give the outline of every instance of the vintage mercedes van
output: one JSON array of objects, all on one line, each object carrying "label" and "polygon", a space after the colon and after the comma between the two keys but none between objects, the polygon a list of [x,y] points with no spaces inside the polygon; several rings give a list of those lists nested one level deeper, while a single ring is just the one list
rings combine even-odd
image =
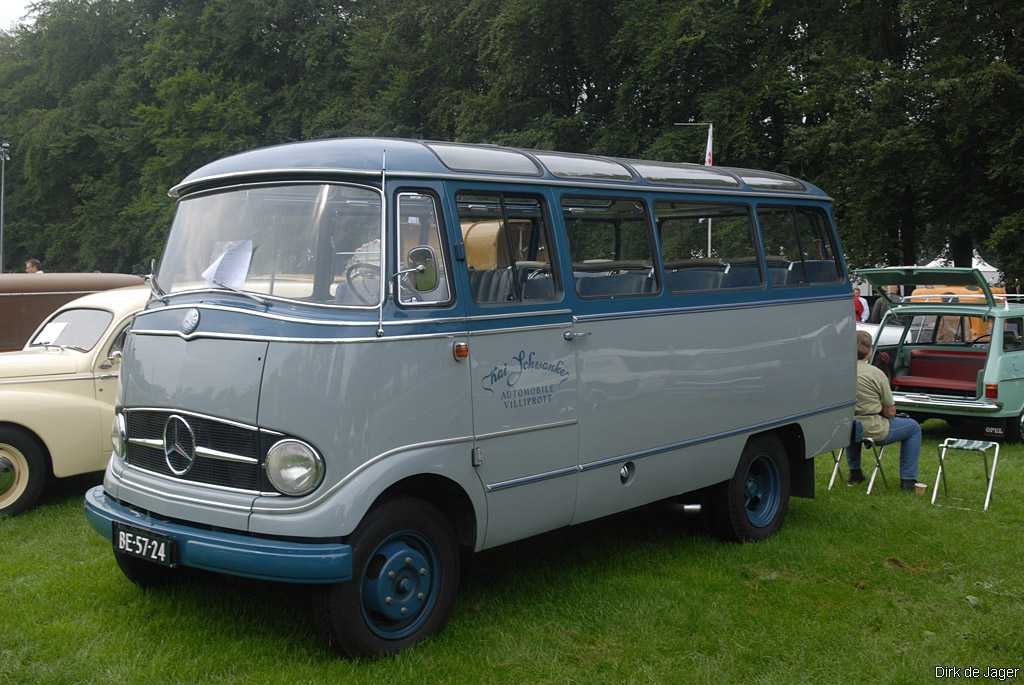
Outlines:
[{"label": "vintage mercedes van", "polygon": [[461,144],[387,139],[346,139],[298,143],[252,151],[208,164],[170,190],[178,208],[148,307],[135,318],[124,351],[122,393],[113,428],[113,453],[103,485],[88,492],[85,511],[96,530],[110,539],[122,572],[141,586],[168,581],[180,566],[320,587],[314,609],[326,637],[345,654],[393,653],[443,628],[459,585],[460,555],[668,498],[701,496],[724,538],[757,541],[779,530],[791,496],[813,496],[813,455],[845,445],[850,435],[855,377],[854,326],[851,293],[826,194],[808,183],[774,173]]}]

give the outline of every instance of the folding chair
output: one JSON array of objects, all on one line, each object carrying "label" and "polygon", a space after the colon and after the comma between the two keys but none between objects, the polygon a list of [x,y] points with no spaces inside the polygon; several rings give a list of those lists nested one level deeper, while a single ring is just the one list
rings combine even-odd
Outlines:
[{"label": "folding chair", "polygon": [[862,439],[862,453],[864,448],[871,450],[874,457],[875,465],[870,478],[866,492],[866,494],[871,494],[877,476],[881,474],[883,484],[888,489],[888,485],[881,459],[885,451],[886,445],[879,445],[872,439],[866,437]]},{"label": "folding chair", "polygon": [[[998,460],[1000,445],[995,442],[954,438],[950,437],[945,439],[939,446],[938,469],[931,499],[931,503],[935,506],[940,479],[942,481],[945,497],[949,497],[945,465],[945,457],[948,450],[978,452],[982,453],[984,464],[984,474],[986,479],[987,487],[984,503],[983,511],[987,511],[989,507],[992,493]],[[988,466],[987,451],[993,448],[995,449],[990,473]]]},{"label": "folding chair", "polygon": [[[844,447],[837,450],[830,451],[834,463],[827,489],[829,491],[833,488],[838,477],[842,479],[841,463],[848,448]],[[855,419],[851,426],[851,443],[855,441],[859,441],[863,442],[863,424]]]}]

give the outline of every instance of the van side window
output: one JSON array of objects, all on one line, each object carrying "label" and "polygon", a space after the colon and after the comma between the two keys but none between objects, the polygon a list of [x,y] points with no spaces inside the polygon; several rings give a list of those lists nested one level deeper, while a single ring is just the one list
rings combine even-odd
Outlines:
[{"label": "van side window", "polygon": [[627,296],[658,293],[659,286],[652,256],[652,234],[644,203],[638,200],[567,197],[562,199],[562,207],[569,242],[577,293],[581,296]]},{"label": "van side window", "polygon": [[1003,333],[1003,352],[1009,352],[1024,350],[1024,318],[1005,319]]},{"label": "van side window", "polygon": [[774,285],[790,285],[814,283],[834,283],[841,277],[827,217],[820,209],[800,207],[762,207],[757,210],[761,224],[770,282]]},{"label": "van side window", "polygon": [[438,273],[438,284],[434,290],[427,292],[416,291],[404,278],[399,278],[399,303],[405,305],[416,305],[446,303],[451,299],[442,240],[440,235],[438,215],[434,198],[429,195],[412,192],[403,192],[398,195],[398,270],[412,269],[409,259],[410,251],[418,247],[428,247],[432,250]]},{"label": "van side window", "polygon": [[758,286],[762,283],[754,236],[754,226],[750,211],[746,206],[682,202],[659,201],[655,205],[655,214],[665,272],[666,285],[671,292],[682,292]]},{"label": "van side window", "polygon": [[538,197],[480,192],[458,193],[457,202],[471,290],[474,301],[479,304],[495,304],[554,301],[560,297],[561,291],[552,262],[551,242],[542,202]]}]

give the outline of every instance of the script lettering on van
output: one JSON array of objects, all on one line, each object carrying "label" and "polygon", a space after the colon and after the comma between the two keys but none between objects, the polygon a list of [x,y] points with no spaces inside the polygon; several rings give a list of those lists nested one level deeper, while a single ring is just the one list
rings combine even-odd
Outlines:
[{"label": "script lettering on van", "polygon": [[551,403],[555,392],[560,385],[569,379],[570,373],[563,360],[553,362],[537,358],[536,353],[522,350],[514,354],[509,362],[494,366],[481,379],[481,388],[487,392],[499,394],[506,409],[517,409]]}]

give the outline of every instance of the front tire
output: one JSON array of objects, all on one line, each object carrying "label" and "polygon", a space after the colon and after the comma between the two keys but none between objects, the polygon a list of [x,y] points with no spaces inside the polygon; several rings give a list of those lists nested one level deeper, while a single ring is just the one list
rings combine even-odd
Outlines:
[{"label": "front tire", "polygon": [[775,435],[764,435],[749,440],[743,451],[733,478],[719,485],[712,497],[712,518],[717,534],[724,539],[732,541],[758,541],[773,535],[781,526],[787,513],[790,488],[790,473],[788,455],[782,442]]},{"label": "front tire", "polygon": [[405,497],[387,501],[373,508],[350,538],[353,558],[353,577],[350,581],[325,587],[315,594],[314,611],[321,630],[329,645],[346,656],[381,656],[396,653],[437,633],[447,624],[459,583],[460,563],[459,550],[451,524],[441,512],[425,501]]},{"label": "front tire", "polygon": [[42,493],[49,478],[49,465],[43,449],[29,434],[19,428],[7,426],[0,428],[0,515],[15,515],[23,512],[34,506]]}]

